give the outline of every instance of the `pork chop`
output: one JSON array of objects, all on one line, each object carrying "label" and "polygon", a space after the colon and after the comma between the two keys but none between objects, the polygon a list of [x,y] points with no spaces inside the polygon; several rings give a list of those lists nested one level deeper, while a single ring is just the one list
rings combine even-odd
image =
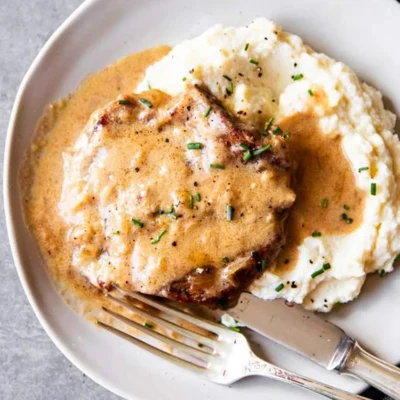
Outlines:
[{"label": "pork chop", "polygon": [[78,273],[83,274],[96,286],[107,289],[114,283],[142,293],[158,295],[183,302],[225,307],[234,304],[241,292],[275,260],[285,241],[284,221],[295,197],[290,187],[290,166],[284,137],[261,131],[237,121],[204,86],[193,86],[180,96],[172,97],[155,90],[136,95],[125,95],[94,113],[71,150],[64,154],[64,184],[59,207],[60,213],[69,228],[68,239],[73,249],[72,265]]}]

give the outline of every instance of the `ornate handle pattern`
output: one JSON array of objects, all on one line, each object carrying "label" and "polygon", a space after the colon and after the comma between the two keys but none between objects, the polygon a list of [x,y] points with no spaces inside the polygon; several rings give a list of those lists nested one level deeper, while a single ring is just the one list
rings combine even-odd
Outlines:
[{"label": "ornate handle pattern", "polygon": [[256,375],[264,376],[288,383],[314,392],[335,400],[360,400],[362,399],[367,400],[366,398],[343,391],[327,385],[296,374],[270,364],[257,357],[251,352],[250,358],[244,369],[244,371],[247,376]]}]

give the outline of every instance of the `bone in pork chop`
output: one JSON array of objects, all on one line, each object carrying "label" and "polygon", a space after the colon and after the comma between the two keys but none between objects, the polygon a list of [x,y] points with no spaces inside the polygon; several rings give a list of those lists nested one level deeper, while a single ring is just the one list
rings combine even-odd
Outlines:
[{"label": "bone in pork chop", "polygon": [[68,240],[74,244],[73,267],[94,284],[107,289],[114,283],[143,293],[159,295],[183,302],[225,306],[234,304],[240,293],[274,261],[284,243],[284,221],[295,197],[290,187],[290,166],[283,137],[261,132],[236,120],[204,86],[196,86],[188,89],[183,95],[172,97],[155,90],[136,95],[123,96],[94,113],[72,149],[64,155],[64,180],[62,196],[59,205],[60,212],[69,228]]}]

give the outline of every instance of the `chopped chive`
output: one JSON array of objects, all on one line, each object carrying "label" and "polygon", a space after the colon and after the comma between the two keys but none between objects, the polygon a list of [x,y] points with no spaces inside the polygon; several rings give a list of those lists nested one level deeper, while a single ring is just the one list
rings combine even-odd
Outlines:
[{"label": "chopped chive", "polygon": [[325,263],[324,265],[323,263],[323,268],[324,270],[328,270],[332,268],[331,267],[330,263]]},{"label": "chopped chive", "polygon": [[238,327],[229,327],[229,329],[236,332],[240,332],[240,328]]},{"label": "chopped chive", "polygon": [[266,268],[267,264],[267,260],[265,259],[263,259],[261,263],[261,268],[263,272]]},{"label": "chopped chive", "polygon": [[267,145],[259,149],[254,151],[253,154],[255,156],[261,155],[263,153],[271,149],[272,147],[272,145],[270,144]]},{"label": "chopped chive", "polygon": [[264,127],[264,132],[267,132],[268,130],[271,126],[274,120],[274,119],[272,116],[266,123]]},{"label": "chopped chive", "polygon": [[192,195],[190,195],[189,198],[189,208],[192,209],[193,209],[194,205],[194,199]]},{"label": "chopped chive", "polygon": [[333,308],[335,309],[339,307],[342,303],[341,302],[337,302],[333,304]]},{"label": "chopped chive", "polygon": [[305,76],[301,73],[300,74],[294,75],[292,77],[293,80],[296,81],[301,79]]},{"label": "chopped chive", "polygon": [[225,166],[221,164],[210,164],[210,167],[216,169],[225,169]]},{"label": "chopped chive", "polygon": [[132,218],[131,221],[134,224],[140,227],[141,228],[143,228],[144,225],[145,224],[140,221],[136,219]]},{"label": "chopped chive", "polygon": [[321,204],[322,208],[327,208],[328,204],[328,200],[329,199],[325,198],[323,199]]},{"label": "chopped chive", "polygon": [[224,78],[231,82],[232,80],[229,76],[225,75],[223,75]]},{"label": "chopped chive", "polygon": [[379,272],[380,277],[384,277],[386,273],[387,272],[383,269],[380,269]]},{"label": "chopped chive", "polygon": [[245,143],[241,143],[239,144],[242,149],[247,150],[249,149],[249,145]]},{"label": "chopped chive", "polygon": [[160,242],[161,238],[167,233],[167,231],[165,228],[164,230],[160,232],[156,238],[151,240],[151,244],[155,244],[159,242]]},{"label": "chopped chive", "polygon": [[176,221],[178,218],[178,217],[175,213],[174,206],[171,206],[170,212],[169,210],[167,213],[167,214],[172,220]]},{"label": "chopped chive", "polygon": [[148,89],[151,90],[152,90],[152,87],[149,81],[147,81]]},{"label": "chopped chive", "polygon": [[131,101],[129,100],[120,100],[117,102],[121,105],[130,105],[131,103]]},{"label": "chopped chive", "polygon": [[200,202],[201,201],[201,197],[200,193],[197,193],[195,196],[196,201]]},{"label": "chopped chive", "polygon": [[227,90],[229,94],[233,94],[234,90],[233,82],[231,80],[228,85],[228,86]]},{"label": "chopped chive", "polygon": [[358,169],[358,172],[361,172],[369,170],[369,167],[362,167]]},{"label": "chopped chive", "polygon": [[287,131],[283,134],[283,138],[286,139],[291,136],[291,132],[289,131]]},{"label": "chopped chive", "polygon": [[348,217],[349,216],[345,213],[343,213],[342,212],[341,217],[343,221],[344,219],[345,223],[350,224],[353,222],[353,219]]},{"label": "chopped chive", "polygon": [[253,59],[250,59],[250,63],[254,65],[258,65],[259,63],[259,62]]},{"label": "chopped chive", "polygon": [[312,96],[314,95],[313,91],[310,89],[309,88],[308,93],[311,97]]},{"label": "chopped chive", "polygon": [[118,229],[117,231],[113,231],[113,235],[119,235],[120,233],[120,232]]},{"label": "chopped chive", "polygon": [[187,143],[187,149],[190,150],[195,150],[202,149],[203,147],[202,143],[196,142],[190,142],[192,143]]},{"label": "chopped chive", "polygon": [[147,322],[143,324],[145,325],[144,326],[149,329],[152,329],[153,327],[153,325]]},{"label": "chopped chive", "polygon": [[208,106],[204,114],[204,117],[208,117],[211,111],[212,107],[210,106]]},{"label": "chopped chive", "polygon": [[282,131],[280,127],[280,126],[277,125],[272,131],[273,134],[276,135],[280,134]]},{"label": "chopped chive", "polygon": [[400,260],[400,254],[399,254],[394,258],[394,262],[396,262]]},{"label": "chopped chive", "polygon": [[227,257],[223,257],[222,260],[224,263],[228,263],[229,262],[229,258]]},{"label": "chopped chive", "polygon": [[371,195],[375,196],[376,194],[376,183],[371,183],[370,192]]},{"label": "chopped chive", "polygon": [[324,273],[326,271],[322,268],[316,271],[311,274],[311,278],[313,279],[318,276]]},{"label": "chopped chive", "polygon": [[283,291],[281,290],[284,288],[284,284],[282,283],[276,287],[275,290],[277,292]]},{"label": "chopped chive", "polygon": [[321,237],[322,236],[321,232],[315,231],[312,233],[312,237]]},{"label": "chopped chive", "polygon": [[229,205],[227,205],[226,210],[226,217],[228,221],[232,221],[233,220],[234,208],[233,206]]},{"label": "chopped chive", "polygon": [[142,104],[148,108],[152,108],[152,104],[147,100],[143,98],[140,98],[139,100]]},{"label": "chopped chive", "polygon": [[188,79],[185,77],[183,77],[182,80],[184,82]]},{"label": "chopped chive", "polygon": [[246,163],[252,156],[252,152],[248,150],[244,153],[243,158],[243,159]]},{"label": "chopped chive", "polygon": [[350,207],[346,205],[343,205],[343,208],[348,211],[349,209],[350,211]]},{"label": "chopped chive", "polygon": [[249,47],[249,43],[246,43],[246,44],[244,48],[245,51],[247,51]]}]

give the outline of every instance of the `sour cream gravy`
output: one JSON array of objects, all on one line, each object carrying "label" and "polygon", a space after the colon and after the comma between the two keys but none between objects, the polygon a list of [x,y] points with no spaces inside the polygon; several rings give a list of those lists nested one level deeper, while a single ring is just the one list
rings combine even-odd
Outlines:
[{"label": "sour cream gravy", "polygon": [[21,192],[26,221],[37,243],[54,283],[66,300],[87,313],[98,309],[103,302],[102,294],[74,271],[71,265],[73,247],[66,241],[67,229],[60,216],[58,208],[63,182],[63,162],[62,153],[73,144],[86,124],[92,112],[113,100],[121,93],[129,93],[142,80],[147,67],[160,59],[170,51],[169,46],[160,46],[127,56],[84,80],[75,92],[66,98],[49,105],[38,124],[33,143],[21,170],[20,181]]},{"label": "sour cream gravy", "polygon": [[[72,146],[93,112],[115,98],[122,93],[130,93],[143,78],[146,68],[167,54],[171,49],[166,46],[161,46],[128,56],[89,77],[67,98],[50,105],[38,125],[34,140],[21,171],[20,183],[26,221],[36,241],[50,273],[57,287],[68,302],[80,307],[88,316],[103,303],[102,294],[71,268],[72,246],[66,241],[67,228],[60,216],[58,207],[63,183],[63,162],[62,153],[68,148]],[[320,132],[312,111],[297,114],[280,122],[281,129],[292,132],[287,141],[295,166],[294,190],[297,194],[297,199],[287,222],[288,235],[287,244],[283,250],[274,269],[276,274],[294,265],[297,257],[297,246],[308,236],[314,232],[325,234],[346,234],[358,227],[362,221],[364,198],[364,193],[356,187],[354,175],[341,149],[341,137],[337,135],[324,135]],[[346,214],[352,223],[346,223],[341,214]],[[252,230],[247,226],[249,236]]]}]

